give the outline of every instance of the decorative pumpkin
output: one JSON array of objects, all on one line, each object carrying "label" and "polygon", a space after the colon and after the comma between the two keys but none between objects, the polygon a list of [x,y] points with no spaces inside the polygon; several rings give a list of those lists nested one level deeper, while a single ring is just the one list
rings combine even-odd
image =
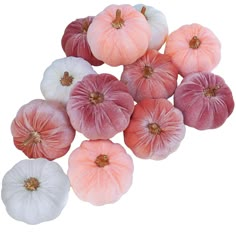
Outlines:
[{"label": "decorative pumpkin", "polygon": [[44,71],[43,78],[40,85],[41,91],[43,95],[46,100],[53,100],[58,101],[65,105],[69,99],[69,95],[73,86],[79,81],[87,74],[96,74],[92,66],[86,61],[82,58],[70,57],[66,57],[64,58],[58,59],[52,62],[52,64]]},{"label": "decorative pumpkin", "polygon": [[116,134],[123,131],[128,126],[134,107],[134,102],[132,97],[129,93],[127,87],[113,75],[103,73],[105,74],[91,74],[84,77],[83,80],[77,83],[72,90],[67,106],[67,111],[71,123],[75,130],[85,135],[89,139],[108,139],[112,137]]},{"label": "decorative pumpkin", "polygon": [[131,158],[120,144],[111,142],[110,140],[86,140],[81,143],[81,145],[70,154],[69,159],[68,175],[72,188],[77,196],[82,200],[90,203],[94,205],[101,205],[113,203],[120,199],[121,196],[126,193],[132,184],[133,168],[133,162]]},{"label": "decorative pumpkin", "polygon": [[30,158],[38,158],[43,157],[52,160],[61,157],[67,153],[73,140],[75,136],[75,131],[72,127],[69,120],[65,107],[58,103],[50,101],[46,101],[41,99],[35,99],[24,105],[19,109],[11,125],[11,131],[16,148],[24,152],[24,154]]},{"label": "decorative pumpkin", "polygon": [[89,17],[81,18],[77,19],[71,22],[66,28],[62,37],[61,41],[62,47],[67,57],[68,56],[81,57],[83,58],[91,64],[95,66],[99,66],[103,64],[103,62],[94,57],[88,44],[87,39],[87,31],[94,17],[92,16],[87,16]]},{"label": "decorative pumpkin", "polygon": [[133,7],[136,9],[144,15],[146,19],[150,26],[151,30],[151,38],[149,44],[149,49],[154,49],[159,50],[165,42],[167,38],[168,34],[168,26],[167,21],[165,16],[162,12],[151,6],[149,6],[142,4],[138,4]]},{"label": "decorative pumpkin", "polygon": [[189,74],[185,77],[177,88],[174,95],[174,105],[183,112],[184,118],[184,123],[189,126],[201,130],[209,129],[213,129],[218,127],[222,125],[230,115],[234,108],[234,102],[231,90],[226,84],[224,80],[219,76],[212,73],[202,72]]},{"label": "decorative pumpkin", "polygon": [[131,64],[144,54],[148,47],[151,35],[150,27],[143,14],[139,12],[133,7],[127,4],[120,5],[110,5],[107,7],[94,18],[88,29],[87,34],[87,39],[90,46],[91,50],[95,57],[103,61],[107,64],[111,66],[116,66],[120,65]]},{"label": "decorative pumpkin", "polygon": [[52,220],[59,216],[66,204],[68,199],[68,195],[70,188],[70,183],[68,178],[58,163],[41,158],[31,160],[22,160],[16,164],[13,168],[8,171],[3,178],[2,183],[1,197],[4,204],[9,215],[16,220],[22,221],[28,224],[38,224],[43,222]]},{"label": "decorative pumpkin", "polygon": [[180,110],[176,108],[166,99],[145,99],[135,105],[134,111],[131,118],[130,124],[124,132],[124,139],[125,143],[132,151],[136,156],[140,158],[147,159],[160,160],[165,158],[177,149],[185,135],[185,126],[183,122],[183,116]]},{"label": "decorative pumpkin", "polygon": [[170,56],[160,53],[156,50],[152,49],[147,51],[142,57],[135,62],[129,65],[124,66],[123,71],[121,75],[121,81],[126,84],[130,93],[136,102],[138,102],[146,98],[168,98],[172,96],[177,86],[178,71],[171,61]]},{"label": "decorative pumpkin", "polygon": [[197,72],[209,72],[218,65],[221,57],[221,45],[219,40],[211,30],[199,24],[194,23],[190,25],[184,25],[175,31],[170,34],[166,42],[165,53],[170,55],[174,64],[176,65],[179,70],[179,72],[183,77],[190,73]]}]

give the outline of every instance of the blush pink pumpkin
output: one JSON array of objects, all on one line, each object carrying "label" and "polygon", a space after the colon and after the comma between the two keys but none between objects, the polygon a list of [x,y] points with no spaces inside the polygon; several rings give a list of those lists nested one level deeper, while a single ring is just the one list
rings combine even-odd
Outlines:
[{"label": "blush pink pumpkin", "polygon": [[90,203],[94,205],[101,205],[113,203],[120,199],[122,195],[128,191],[132,183],[133,169],[133,162],[131,158],[120,144],[111,142],[110,140],[87,140],[82,142],[80,146],[71,153],[69,157],[68,175],[72,188],[77,196],[82,200]]},{"label": "blush pink pumpkin", "polygon": [[181,83],[177,88],[174,95],[174,105],[183,112],[185,124],[191,127],[201,130],[209,129],[213,129],[218,127],[222,125],[231,114],[234,108],[234,102],[231,90],[226,84],[222,77],[219,76],[212,73],[203,72],[201,73],[193,73],[188,75],[183,79]]},{"label": "blush pink pumpkin", "polygon": [[159,53],[158,51],[153,49],[154,50],[149,50],[140,58],[135,62],[129,65],[124,66],[123,71],[121,75],[121,81],[126,84],[130,93],[136,102],[138,102],[146,98],[168,98],[173,95],[177,85],[178,71],[176,67],[172,63],[170,56],[163,54]]},{"label": "blush pink pumpkin", "polygon": [[75,136],[75,131],[72,127],[70,123],[69,119],[64,106],[58,103],[39,99],[35,99],[24,105],[19,109],[11,125],[11,131],[13,138],[14,143],[17,148],[30,158],[40,158],[42,157],[51,160],[64,156],[68,151],[73,140]]}]

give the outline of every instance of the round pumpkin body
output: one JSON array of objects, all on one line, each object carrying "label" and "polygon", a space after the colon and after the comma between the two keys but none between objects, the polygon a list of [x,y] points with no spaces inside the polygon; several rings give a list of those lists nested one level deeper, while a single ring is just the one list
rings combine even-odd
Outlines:
[{"label": "round pumpkin body", "polygon": [[60,104],[55,102],[51,102],[40,99],[35,99],[24,105],[19,109],[11,125],[11,131],[13,138],[14,143],[17,149],[21,150],[24,154],[30,158],[38,158],[43,157],[52,160],[64,156],[68,151],[73,140],[75,136],[75,131],[72,127],[69,120],[65,107]]},{"label": "round pumpkin body", "polygon": [[173,152],[178,148],[185,135],[185,126],[183,122],[183,116],[180,110],[176,108],[166,99],[145,99],[140,102],[136,104],[128,127],[124,132],[124,139],[125,143],[132,151],[136,156],[140,158],[147,159],[160,160],[165,158]]},{"label": "round pumpkin body", "polygon": [[147,51],[144,55],[135,62],[129,65],[124,66],[123,71],[121,75],[121,81],[126,84],[130,93],[135,101],[138,102],[146,98],[168,98],[172,96],[177,86],[178,70],[173,64],[171,60],[170,56],[160,53],[156,50],[152,49]]},{"label": "round pumpkin body", "polygon": [[218,65],[221,57],[221,45],[219,40],[211,30],[199,24],[194,23],[190,25],[184,25],[175,31],[170,34],[166,42],[165,53],[170,55],[174,64],[175,64],[179,71],[179,72],[183,77],[190,73],[197,72],[209,72]]},{"label": "round pumpkin body", "polygon": [[72,90],[67,106],[67,111],[71,123],[75,130],[85,135],[89,139],[108,139],[112,137],[116,134],[124,130],[128,126],[130,118],[134,108],[134,102],[132,97],[129,93],[126,86],[114,76],[109,74],[92,74],[84,77],[83,80],[77,83]]},{"label": "round pumpkin body", "polygon": [[174,95],[174,105],[183,112],[185,124],[189,126],[200,130],[211,129],[217,128],[223,124],[233,111],[234,107],[234,102],[231,90],[226,84],[224,80],[219,76],[212,73],[202,72],[189,74],[185,77],[177,88]]},{"label": "round pumpkin body", "polygon": [[62,47],[67,57],[68,56],[80,57],[82,58],[89,62],[90,64],[95,66],[99,66],[103,64],[103,62],[94,57],[87,41],[87,31],[94,18],[93,16],[87,16],[89,17],[81,18],[77,19],[71,22],[66,28],[62,37],[61,41]]},{"label": "round pumpkin body", "polygon": [[72,188],[77,196],[82,200],[89,202],[94,205],[101,205],[113,203],[120,199],[122,195],[126,193],[132,184],[133,168],[133,162],[131,158],[120,144],[111,142],[110,140],[87,140],[82,142],[80,146],[71,153],[69,157],[68,175]]},{"label": "round pumpkin body", "polygon": [[92,52],[94,56],[107,64],[111,66],[115,66],[128,64],[132,63],[145,53],[148,47],[151,35],[150,27],[142,13],[139,12],[130,5],[126,4],[121,5],[110,5],[97,15],[93,20],[88,30],[87,35],[87,39]]}]

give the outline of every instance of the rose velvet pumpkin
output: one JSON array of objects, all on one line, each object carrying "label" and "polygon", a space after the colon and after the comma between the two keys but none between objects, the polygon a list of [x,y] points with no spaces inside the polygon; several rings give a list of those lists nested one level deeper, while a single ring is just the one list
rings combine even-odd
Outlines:
[{"label": "rose velvet pumpkin", "polygon": [[211,30],[199,24],[194,23],[189,25],[184,25],[179,28],[171,33],[166,41],[165,54],[169,54],[171,57],[173,62],[177,67],[181,75],[185,76],[190,73],[197,72],[209,72],[218,65],[221,57],[221,45],[219,40]]},{"label": "rose velvet pumpkin", "polygon": [[150,27],[143,14],[138,11],[132,6],[127,4],[121,5],[110,5],[97,15],[96,15],[88,29],[87,35],[87,39],[92,52],[95,57],[103,61],[107,64],[111,66],[115,66],[128,64],[132,63],[145,53],[148,47],[151,35]]},{"label": "rose velvet pumpkin", "polygon": [[68,175],[72,188],[76,194],[81,200],[89,202],[94,205],[102,205],[116,202],[122,195],[126,193],[132,184],[133,168],[133,161],[122,146],[109,140],[86,140],[81,143],[81,145],[72,152],[69,157]]},{"label": "rose velvet pumpkin", "polygon": [[134,102],[132,97],[129,93],[127,87],[113,75],[103,73],[105,74],[91,74],[84,77],[83,80],[77,83],[72,90],[67,106],[67,110],[72,126],[79,132],[85,135],[89,139],[109,139],[119,132],[123,131],[128,126],[130,118],[134,108]]},{"label": "rose velvet pumpkin", "polygon": [[68,151],[73,140],[75,136],[75,131],[72,127],[69,120],[65,107],[60,104],[56,102],[51,101],[47,101],[40,99],[35,99],[24,105],[19,109],[15,117],[12,122],[11,127],[11,131],[13,138],[14,143],[17,148],[30,158],[38,158],[43,157],[47,159],[52,160],[64,156]]},{"label": "rose velvet pumpkin", "polygon": [[146,98],[168,98],[173,94],[175,90],[177,85],[178,71],[176,67],[172,63],[170,56],[160,53],[156,50],[152,49],[147,51],[144,55],[135,62],[129,65],[124,66],[123,71],[121,75],[121,81],[126,84],[130,93],[136,102],[138,102]]},{"label": "rose velvet pumpkin", "polygon": [[212,73],[202,72],[189,74],[185,77],[177,88],[174,95],[174,105],[183,112],[185,124],[189,126],[200,130],[211,129],[216,128],[222,125],[230,115],[234,108],[234,102],[231,90],[230,89],[225,82],[223,78],[219,76]]}]

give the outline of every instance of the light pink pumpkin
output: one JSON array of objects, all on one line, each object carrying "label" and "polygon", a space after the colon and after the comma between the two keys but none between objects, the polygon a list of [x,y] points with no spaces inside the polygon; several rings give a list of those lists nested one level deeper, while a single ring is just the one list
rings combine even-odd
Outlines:
[{"label": "light pink pumpkin", "polygon": [[211,73],[204,72],[200,73],[193,73],[188,75],[183,79],[181,83],[177,88],[174,95],[174,105],[183,112],[185,124],[191,127],[201,130],[209,129],[213,129],[218,127],[222,125],[231,114],[234,108],[234,102],[231,90],[225,82],[223,78],[218,75]]},{"label": "light pink pumpkin", "polygon": [[132,97],[129,93],[127,87],[113,75],[103,73],[105,74],[93,74],[87,75],[73,87],[67,105],[67,110],[72,126],[79,132],[83,134],[89,139],[108,139],[121,132],[128,126],[130,118],[134,108],[134,102]]},{"label": "light pink pumpkin", "polygon": [[94,205],[102,205],[116,202],[124,194],[128,191],[132,183],[133,169],[133,161],[122,146],[109,140],[86,140],[81,143],[81,145],[72,152],[69,157],[68,175],[72,188],[77,196],[82,200],[90,203]]},{"label": "light pink pumpkin", "polygon": [[178,71],[176,67],[172,63],[170,56],[163,54],[159,53],[158,51],[153,49],[154,50],[149,50],[140,58],[135,62],[129,65],[125,65],[123,71],[121,75],[121,81],[126,84],[130,93],[136,102],[138,102],[146,98],[168,98],[173,95],[177,85]]},{"label": "light pink pumpkin", "polygon": [[64,156],[68,151],[73,140],[75,136],[75,131],[72,127],[69,120],[65,107],[57,102],[47,101],[40,99],[35,99],[24,105],[19,109],[15,117],[12,122],[11,127],[11,131],[13,138],[14,143],[17,149],[21,150],[24,154],[30,158],[40,158],[42,157],[51,160]]},{"label": "light pink pumpkin", "polygon": [[183,116],[180,110],[174,107],[171,102],[166,99],[145,99],[140,102],[136,104],[128,127],[124,132],[124,139],[125,143],[132,151],[136,156],[140,158],[147,159],[160,160],[165,158],[173,152],[178,148],[185,135],[185,126],[183,122]]}]

